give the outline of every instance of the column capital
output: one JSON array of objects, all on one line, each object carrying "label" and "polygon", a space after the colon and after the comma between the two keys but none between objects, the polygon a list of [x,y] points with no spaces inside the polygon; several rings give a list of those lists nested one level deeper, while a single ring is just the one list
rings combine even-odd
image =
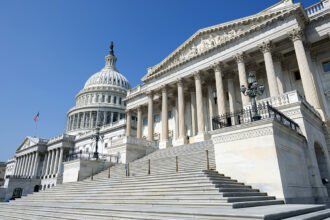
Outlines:
[{"label": "column capital", "polygon": [[146,91],[145,93],[147,96],[152,98],[153,96],[153,91],[151,90]]},{"label": "column capital", "polygon": [[178,86],[183,86],[183,79],[181,78],[177,78],[177,80],[176,81]]},{"label": "column capital", "polygon": [[138,111],[142,111],[142,105],[139,105],[137,108]]},{"label": "column capital", "polygon": [[244,63],[246,58],[246,56],[244,52],[240,52],[238,53],[233,57],[236,61],[238,63]]},{"label": "column capital", "polygon": [[126,109],[125,112],[127,113],[131,113],[132,110],[130,109]]},{"label": "column capital", "polygon": [[201,71],[198,71],[194,72],[193,76],[194,74],[194,79],[197,80],[201,80]]},{"label": "column capital", "polygon": [[215,72],[220,72],[222,70],[224,66],[222,62],[216,62],[212,64],[212,67]]},{"label": "column capital", "polygon": [[271,41],[265,41],[258,45],[259,49],[262,53],[266,53],[271,52],[272,48],[272,44]]},{"label": "column capital", "polygon": [[289,39],[294,42],[298,40],[303,40],[304,36],[303,29],[301,27],[297,27],[299,28],[296,28],[288,32]]},{"label": "column capital", "polygon": [[167,85],[165,84],[161,86],[161,89],[162,93],[167,91]]}]

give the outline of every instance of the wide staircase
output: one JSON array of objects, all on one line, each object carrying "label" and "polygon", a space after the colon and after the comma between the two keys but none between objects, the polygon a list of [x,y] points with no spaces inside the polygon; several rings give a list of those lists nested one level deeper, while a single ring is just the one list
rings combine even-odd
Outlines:
[{"label": "wide staircase", "polygon": [[215,163],[213,145],[211,141],[180,146],[156,151],[127,165],[119,164],[92,177],[80,182],[62,184],[48,190],[35,193],[8,203],[0,203],[0,219],[193,219],[298,219],[323,219],[330,216],[330,212],[322,205],[284,205],[284,202],[256,189],[232,179],[215,171]]}]

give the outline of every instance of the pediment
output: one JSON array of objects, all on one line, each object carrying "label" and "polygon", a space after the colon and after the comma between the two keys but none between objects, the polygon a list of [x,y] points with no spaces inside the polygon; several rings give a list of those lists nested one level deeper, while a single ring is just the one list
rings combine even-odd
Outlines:
[{"label": "pediment", "polygon": [[283,18],[290,13],[302,7],[298,4],[289,4],[287,5],[283,5],[277,9],[271,8],[271,10],[265,10],[255,15],[236,20],[202,29],[198,31],[167,57],[160,63],[152,67],[148,68],[148,74],[141,79],[145,82],[150,79],[160,75],[169,70],[207,53],[215,49],[223,46],[242,37],[247,34],[255,31],[265,26],[277,18]]},{"label": "pediment", "polygon": [[19,146],[16,151],[16,152],[21,151],[33,146],[37,145],[39,142],[39,138],[26,137],[24,140]]}]

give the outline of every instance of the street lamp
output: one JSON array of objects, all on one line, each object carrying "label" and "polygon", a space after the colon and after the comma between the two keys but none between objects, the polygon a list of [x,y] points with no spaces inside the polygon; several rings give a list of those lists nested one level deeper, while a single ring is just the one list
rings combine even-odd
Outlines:
[{"label": "street lamp", "polygon": [[261,116],[258,114],[258,110],[256,102],[256,98],[259,94],[260,97],[262,95],[264,91],[264,87],[262,84],[258,84],[254,72],[250,72],[248,76],[248,87],[247,89],[244,84],[240,87],[240,91],[246,96],[248,96],[251,98],[252,102],[252,106],[253,118],[252,116],[253,121],[256,121],[261,119]]}]

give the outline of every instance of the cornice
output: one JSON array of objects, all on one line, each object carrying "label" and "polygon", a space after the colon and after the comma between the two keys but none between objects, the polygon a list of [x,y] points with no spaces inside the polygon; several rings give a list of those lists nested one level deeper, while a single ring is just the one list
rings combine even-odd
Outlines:
[{"label": "cornice", "polygon": [[[166,58],[160,63],[155,66],[148,69],[148,74],[142,78],[142,81],[146,82],[161,75],[196,58],[204,55],[208,53],[240,38],[250,33],[258,30],[264,27],[277,20],[281,19],[285,19],[288,15],[296,13],[300,18],[306,16],[300,14],[305,14],[304,10],[300,4],[296,4],[291,6],[286,7],[279,10],[257,14],[244,18],[206,28],[198,31]],[[218,44],[214,45],[208,49],[202,52],[198,53],[193,51],[193,55],[187,58],[182,61],[173,60],[174,57],[179,54],[184,52],[188,48],[194,50],[193,45],[194,41],[198,38],[207,33],[210,33],[216,31],[225,30],[229,31],[228,29],[244,24],[260,20],[265,20],[258,24],[252,26],[248,29],[242,32],[236,34]],[[165,66],[171,63],[175,63],[166,68]],[[272,18],[269,20],[270,16]]]}]

